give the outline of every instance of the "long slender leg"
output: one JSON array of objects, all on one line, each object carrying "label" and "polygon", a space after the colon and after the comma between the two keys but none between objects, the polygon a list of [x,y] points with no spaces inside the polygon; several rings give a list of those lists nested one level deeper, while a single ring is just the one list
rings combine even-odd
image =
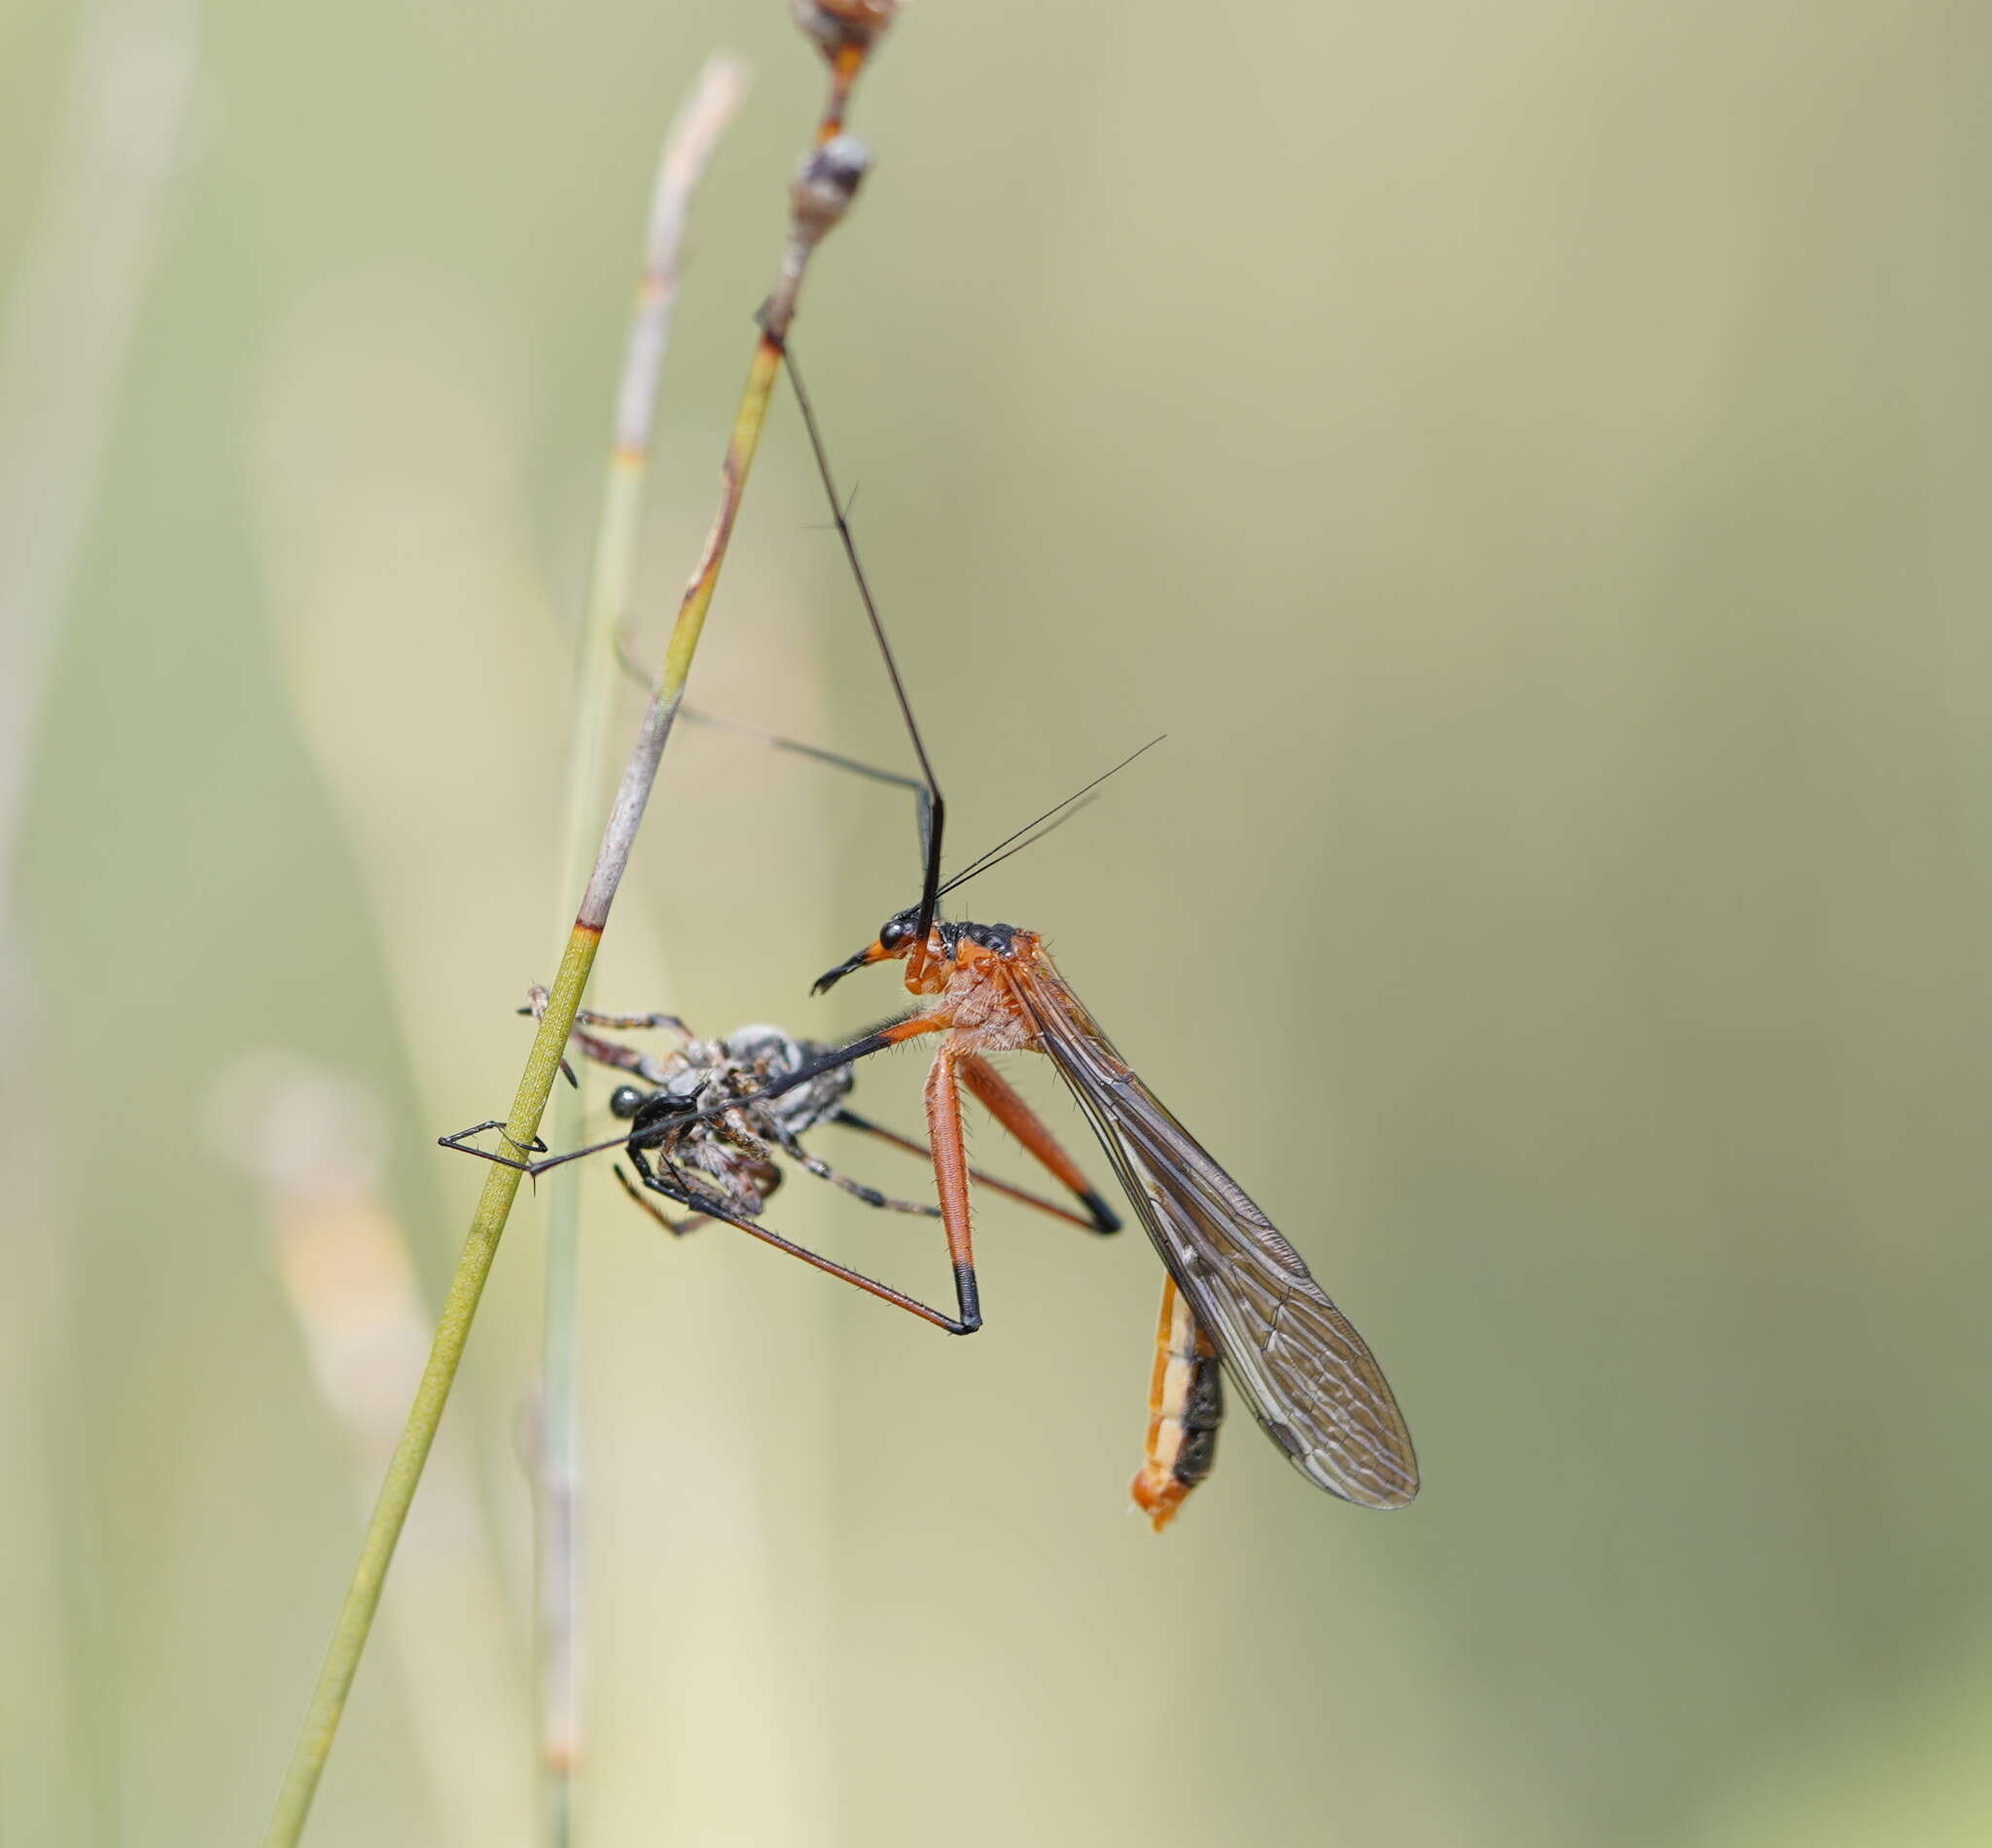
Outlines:
[{"label": "long slender leg", "polygon": [[1088,1213],[1091,1228],[1104,1234],[1119,1230],[1122,1222],[1091,1185],[1050,1132],[1020,1096],[980,1054],[970,1052],[959,1057],[961,1076],[976,1096],[1030,1155],[1076,1196]]},{"label": "long slender leg", "polygon": [[[812,759],[878,782],[907,789],[914,795],[920,853],[924,861],[932,835],[932,794],[928,783],[847,757],[839,753],[782,736],[763,729],[686,704],[679,708],[678,719],[747,735],[774,748]],[[619,629],[616,644],[619,663],[627,677],[647,690],[653,682],[653,672],[633,658],[626,630]]]},{"label": "long slender leg", "polygon": [[[843,1174],[803,1147],[793,1134],[777,1130],[776,1145],[808,1173],[840,1189],[866,1205],[878,1209],[930,1218],[941,1217],[938,1204],[906,1201],[885,1194],[879,1191]],[[924,1146],[914,1144],[922,1155],[928,1153]]]},{"label": "long slender leg", "polygon": [[746,1218],[725,1210],[716,1203],[672,1187],[659,1176],[652,1175],[646,1181],[650,1189],[719,1223],[727,1224],[778,1250],[953,1334],[967,1334],[979,1328],[979,1316],[974,1312],[973,1271],[969,1272],[970,1292],[960,1319],[951,1318],[943,1311],[801,1246]]},{"label": "long slender leg", "polygon": [[720,1115],[726,1110],[772,1100],[829,1072],[907,1042],[919,1035],[949,1030],[953,1025],[952,1015],[933,1010],[895,1018],[784,1076],[757,1092],[694,1113],[696,1119]]},{"label": "long slender leg", "polygon": [[671,1072],[653,1055],[577,1027],[570,1035],[570,1046],[578,1047],[588,1060],[608,1068],[632,1072],[654,1086],[661,1086],[668,1082]]},{"label": "long slender leg", "polygon": [[[574,1016],[578,1025],[602,1027],[614,1030],[668,1030],[680,1038],[690,1040],[693,1036],[689,1028],[679,1016],[661,1013],[613,1013],[581,1008]],[[551,993],[543,984],[535,983],[528,987],[528,1006],[517,1011],[538,1019],[543,1017]]]},{"label": "long slender leg", "polygon": [[[870,1207],[900,1213],[938,1219],[942,1213],[936,1203],[907,1201],[889,1195],[837,1170],[785,1131],[776,1135],[777,1145],[809,1174],[833,1184]],[[972,1165],[967,1172],[974,1183],[1085,1229],[1100,1229],[1094,1222],[1051,1201],[1005,1182]],[[844,1109],[827,1120],[870,1133],[908,1153],[931,1161],[931,1151],[927,1143],[897,1133]]]},{"label": "long slender leg", "polygon": [[[506,1130],[506,1119],[489,1119],[439,1138],[439,1146],[492,1161],[498,1164],[517,1168],[529,1174],[537,1172],[536,1165],[464,1146],[465,1139],[491,1129]],[[527,1153],[536,1154],[545,1152],[548,1146],[536,1137]]]},{"label": "long slender leg", "polygon": [[[633,1071],[652,1084],[660,1085],[668,1081],[669,1072],[651,1054],[586,1031],[590,1027],[643,1031],[663,1029],[688,1046],[694,1037],[680,1017],[662,1013],[617,1014],[582,1009],[576,1013],[576,1026],[570,1034],[570,1044],[579,1047],[588,1059],[610,1068]],[[536,983],[528,991],[528,1008],[521,1010],[537,1019],[543,1016],[550,991]],[[561,1066],[571,1084],[580,1083],[564,1058]]]},{"label": "long slender leg", "polygon": [[[971,1179],[977,1184],[1044,1213],[1087,1230],[1104,1230],[1095,1220],[1080,1215],[1053,1201],[1008,1183],[974,1166],[969,1169]],[[879,1124],[845,1108],[840,1108],[828,1121],[873,1135],[897,1148],[931,1160],[931,1152],[927,1144]]]},{"label": "long slender leg", "polygon": [[576,1018],[578,1024],[602,1027],[614,1030],[666,1030],[682,1038],[692,1038],[689,1028],[678,1015],[658,1013],[617,1014],[583,1009],[577,1012]]},{"label": "long slender leg", "polygon": [[925,1102],[936,1180],[964,1333],[981,1326],[978,1284],[974,1266],[968,1179],[958,1084],[957,1056],[943,1044],[930,1071],[925,1089]]},{"label": "long slender leg", "polygon": [[[926,853],[930,828],[930,794],[926,782],[876,766],[827,749],[789,738],[741,722],[685,705],[679,709],[679,718],[754,738],[776,749],[803,756],[872,780],[908,790],[914,795],[921,854]],[[647,689],[652,675],[646,669],[636,676]]]},{"label": "long slender leg", "polygon": [[[438,1139],[439,1146],[500,1165],[512,1167],[530,1177],[535,1177],[551,1168],[587,1155],[624,1146],[628,1140],[626,1133],[537,1161],[524,1161],[488,1151],[470,1147],[464,1139],[491,1128],[504,1129],[503,1119],[491,1119]],[[532,1153],[539,1153],[547,1146],[536,1138]]]}]

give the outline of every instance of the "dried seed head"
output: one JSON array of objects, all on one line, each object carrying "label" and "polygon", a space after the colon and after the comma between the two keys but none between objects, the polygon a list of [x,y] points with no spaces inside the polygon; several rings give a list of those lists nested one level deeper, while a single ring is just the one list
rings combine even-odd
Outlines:
[{"label": "dried seed head", "polygon": [[800,28],[817,42],[828,58],[850,50],[868,52],[892,21],[898,10],[899,0],[792,0],[792,11]]},{"label": "dried seed head", "polygon": [[861,142],[849,135],[838,135],[811,153],[801,166],[792,192],[795,224],[800,234],[812,243],[839,221],[869,169],[872,158]]}]

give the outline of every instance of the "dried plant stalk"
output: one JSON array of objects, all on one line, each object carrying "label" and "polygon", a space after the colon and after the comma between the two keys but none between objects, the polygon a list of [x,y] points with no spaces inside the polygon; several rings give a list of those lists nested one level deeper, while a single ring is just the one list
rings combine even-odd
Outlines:
[{"label": "dried plant stalk", "polygon": [[[567,771],[562,894],[577,890],[589,875],[605,764],[605,736],[618,677],[617,640],[628,618],[642,493],[691,202],[718,141],[739,107],[746,77],[736,61],[717,56],[709,60],[666,135],[654,179],[639,280],[629,318],[579,646]],[[534,1451],[536,1602],[535,1651],[542,1792],[542,1838],[552,1848],[565,1848],[572,1836],[573,1784],[581,1748],[578,1339],[580,1174],[562,1168],[550,1178],[546,1223],[542,1393]],[[581,1140],[584,1097],[578,1088],[560,1087],[551,1111],[551,1136],[557,1147]]]},{"label": "dried plant stalk", "polygon": [[[891,13],[883,0],[799,7],[832,66],[831,101],[818,130],[818,144],[795,182],[787,239],[723,466],[720,505],[680,609],[503,1132],[508,1147],[522,1154],[533,1146],[679,705],[729,543],[804,275],[819,241],[842,218],[870,163],[861,146],[839,132],[851,84]],[[384,1579],[450,1391],[475,1314],[522,1176],[517,1166],[491,1164],[438,1326],[427,1366],[366,1534],[266,1837],[266,1848],[294,1848],[302,1832],[379,1600]]]}]

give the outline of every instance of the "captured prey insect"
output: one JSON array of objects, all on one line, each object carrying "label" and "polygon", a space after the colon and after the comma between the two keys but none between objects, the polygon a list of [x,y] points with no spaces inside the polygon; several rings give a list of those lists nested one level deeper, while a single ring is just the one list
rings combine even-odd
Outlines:
[{"label": "captured prey insect", "polygon": [[[569,1043],[595,1063],[632,1074],[644,1083],[619,1084],[608,1099],[611,1115],[631,1124],[623,1147],[644,1187],[658,1192],[659,1169],[676,1181],[673,1201],[703,1194],[751,1217],[760,1215],[784,1179],[777,1153],[874,1207],[919,1213],[920,1205],[895,1200],[841,1174],[803,1147],[800,1138],[824,1123],[838,1120],[855,1080],[851,1067],[833,1069],[775,1099],[757,1102],[757,1094],[819,1057],[824,1048],[768,1025],[748,1025],[719,1040],[698,1039],[674,1014],[607,1014],[583,1009]],[[632,1200],[673,1234],[683,1234],[712,1216],[701,1211],[676,1221],[642,1194],[620,1163],[613,1172]],[[678,1042],[663,1057],[606,1038],[591,1028],[626,1031],[664,1029]],[[534,987],[527,1011],[537,1018],[545,1013],[547,990]],[[710,1105],[717,1115],[695,1114]]]},{"label": "captured prey insect", "polygon": [[[859,1115],[847,1103],[856,1079],[852,1062],[830,1060],[834,1049],[768,1025],[744,1026],[721,1040],[700,1039],[670,1013],[614,1014],[583,1010],[569,1043],[590,1060],[642,1081],[618,1085],[609,1100],[610,1113],[629,1125],[620,1136],[574,1154],[620,1148],[639,1180],[616,1166],[617,1179],[631,1199],[672,1234],[684,1234],[708,1220],[732,1226],[872,1294],[944,1321],[900,1293],[795,1244],[757,1223],[785,1175],[778,1155],[873,1208],[933,1219],[942,1216],[937,1203],[900,1200],[842,1173],[804,1146],[801,1138],[822,1125],[835,1125],[865,1133],[923,1158],[928,1147]],[[1083,1214],[977,1170],[978,1183],[1052,1217],[1102,1234],[1118,1230],[1120,1221],[1074,1168],[1063,1175],[1085,1210]],[[571,1156],[520,1163],[467,1146],[467,1139],[503,1124],[491,1120],[440,1139],[443,1146],[539,1173]],[[607,1038],[600,1031],[664,1030],[677,1044],[661,1056]],[[548,993],[536,985],[522,1013],[543,1013]],[[646,1191],[685,1209],[687,1217],[672,1219]]]},{"label": "captured prey insect", "polygon": [[1148,1456],[1133,1492],[1158,1531],[1207,1472],[1223,1402],[1212,1364],[1222,1368],[1275,1445],[1315,1485],[1365,1508],[1395,1509],[1410,1503],[1419,1488],[1415,1454],[1405,1422],[1374,1355],[1263,1212],[1131,1069],[1053,964],[1039,934],[1014,925],[944,921],[940,900],[1058,824],[1092,784],[942,882],[943,800],[838,496],[812,409],[791,360],[790,373],[844,549],[922,772],[925,849],[919,903],[887,918],[872,942],[817,980],[815,993],[876,962],[903,963],[905,986],[925,1008],[847,1046],[834,1057],[846,1061],[927,1034],[940,1037],[925,1094],[934,1167],[964,1330],[979,1323],[959,1092],[965,1084],[1022,1139],[1050,1134],[1033,1119],[1020,1122],[992,1097],[989,1054],[1029,1050],[1048,1055],[1088,1120],[1167,1271],[1152,1398]]}]

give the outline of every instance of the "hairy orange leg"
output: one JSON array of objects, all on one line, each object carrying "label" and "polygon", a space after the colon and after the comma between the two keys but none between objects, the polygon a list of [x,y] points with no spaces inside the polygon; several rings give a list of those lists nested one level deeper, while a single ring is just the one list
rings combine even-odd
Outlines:
[{"label": "hairy orange leg", "polygon": [[988,1061],[973,1051],[959,1057],[961,1077],[969,1088],[1028,1154],[1073,1193],[1086,1210],[1090,1228],[1105,1234],[1120,1229],[1120,1221],[1054,1137],[1051,1131]]},{"label": "hairy orange leg", "polygon": [[925,1090],[925,1105],[937,1188],[955,1283],[962,1333],[971,1332],[980,1326],[978,1285],[974,1266],[967,1165],[962,1125],[958,1066],[962,1057],[943,1046],[930,1070]]}]

